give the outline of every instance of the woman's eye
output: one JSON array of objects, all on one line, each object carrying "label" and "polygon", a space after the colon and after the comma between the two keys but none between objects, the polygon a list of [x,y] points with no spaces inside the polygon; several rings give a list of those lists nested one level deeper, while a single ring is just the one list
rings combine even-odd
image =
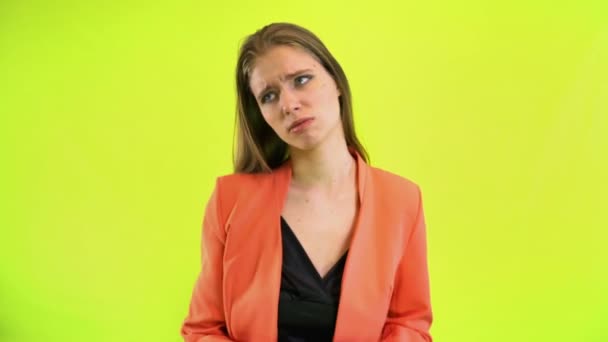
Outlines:
[{"label": "woman's eye", "polygon": [[295,81],[297,85],[302,85],[306,83],[311,79],[312,79],[312,76],[308,75],[303,75],[295,78]]},{"label": "woman's eye", "polygon": [[264,103],[265,103],[272,100],[274,95],[275,94],[271,92],[269,93],[268,93],[264,95],[263,96],[261,100],[263,104]]}]

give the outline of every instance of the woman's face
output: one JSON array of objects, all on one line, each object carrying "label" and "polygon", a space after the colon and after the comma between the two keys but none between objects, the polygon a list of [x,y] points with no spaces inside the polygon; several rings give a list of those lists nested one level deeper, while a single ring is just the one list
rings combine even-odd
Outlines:
[{"label": "woman's face", "polygon": [[272,48],[256,59],[250,77],[250,87],[265,120],[282,140],[292,147],[303,150],[313,148],[329,136],[336,134],[342,134],[342,125],[340,117],[339,91],[333,78],[317,60],[305,50],[289,46],[280,45]]}]

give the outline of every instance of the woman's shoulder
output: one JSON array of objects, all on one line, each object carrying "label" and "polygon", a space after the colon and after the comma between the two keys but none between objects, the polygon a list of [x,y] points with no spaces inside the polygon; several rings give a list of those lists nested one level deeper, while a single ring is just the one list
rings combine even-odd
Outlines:
[{"label": "woman's shoulder", "polygon": [[271,189],[272,183],[267,181],[271,179],[269,172],[265,174],[235,173],[219,175],[216,179],[215,187],[213,191],[214,195],[213,196],[217,202],[220,208],[223,208],[228,211],[221,213],[222,217],[228,217],[230,211],[242,196],[247,196],[250,198],[257,196],[263,196],[266,192],[262,189]]},{"label": "woman's shoulder", "polygon": [[412,222],[418,217],[419,211],[422,205],[422,195],[420,187],[417,183],[410,179],[392,172],[387,171],[379,168],[374,167],[370,169],[369,181],[373,190],[370,194],[374,201],[381,204],[384,209],[384,213],[406,213]]},{"label": "woman's shoulder", "polygon": [[250,187],[257,187],[262,186],[270,181],[272,174],[270,173],[232,173],[228,174],[217,176],[217,184],[224,189],[236,188],[237,189],[242,189]]},{"label": "woman's shoulder", "polygon": [[420,186],[414,181],[408,178],[386,170],[381,168],[370,166],[369,170],[370,177],[373,184],[374,188],[388,192],[392,195],[399,197],[405,196],[406,197],[419,197],[420,193]]}]

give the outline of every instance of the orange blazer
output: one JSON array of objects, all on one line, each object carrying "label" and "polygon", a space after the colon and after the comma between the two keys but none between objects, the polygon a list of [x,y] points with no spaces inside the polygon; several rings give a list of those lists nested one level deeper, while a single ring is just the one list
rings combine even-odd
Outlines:
[{"label": "orange blazer", "polygon": [[[186,342],[218,341],[258,341],[265,342],[277,340],[278,305],[282,264],[282,247],[280,218],[292,171],[290,160],[271,173],[255,174],[235,174],[219,177],[205,210],[202,233],[202,269],[196,282],[187,316],[181,328],[181,334]],[[432,341],[429,331],[432,322],[426,244],[426,231],[420,191],[417,185],[401,177],[368,165],[357,155],[357,176],[359,199],[359,210],[344,270],[334,337],[333,341],[391,341],[414,342]]]}]

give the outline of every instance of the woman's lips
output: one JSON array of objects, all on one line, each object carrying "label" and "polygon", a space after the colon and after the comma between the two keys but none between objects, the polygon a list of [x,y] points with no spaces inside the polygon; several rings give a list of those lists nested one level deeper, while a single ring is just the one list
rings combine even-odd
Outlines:
[{"label": "woman's lips", "polygon": [[290,129],[290,133],[297,133],[305,129],[311,125],[314,119],[315,118],[308,118],[304,120],[303,120],[299,123]]}]

